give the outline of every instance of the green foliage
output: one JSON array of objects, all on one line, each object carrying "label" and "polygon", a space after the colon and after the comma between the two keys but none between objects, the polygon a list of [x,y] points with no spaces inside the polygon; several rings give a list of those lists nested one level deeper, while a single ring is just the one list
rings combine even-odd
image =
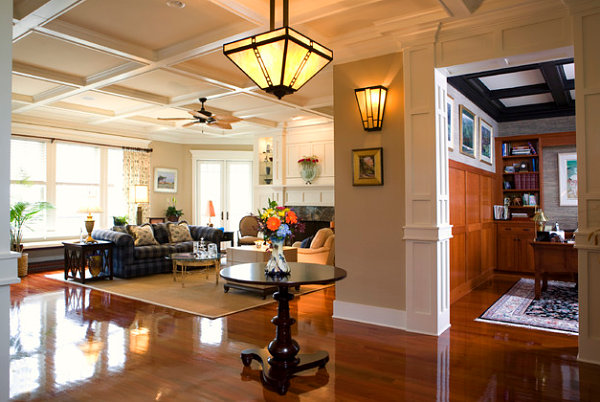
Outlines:
[{"label": "green foliage", "polygon": [[51,204],[44,202],[28,203],[30,202],[18,202],[13,204],[10,210],[11,236],[11,250],[15,251],[22,252],[23,248],[22,242],[23,234],[23,229],[27,227],[27,223],[34,219],[37,214],[45,210],[53,208]]},{"label": "green foliage", "polygon": [[171,199],[172,205],[168,206],[166,210],[165,215],[168,217],[173,216],[179,219],[184,213],[181,209],[177,209],[176,206],[176,200],[174,197]]},{"label": "green foliage", "polygon": [[128,216],[126,215],[122,216],[113,216],[113,224],[116,226],[122,226],[127,224],[128,222]]}]

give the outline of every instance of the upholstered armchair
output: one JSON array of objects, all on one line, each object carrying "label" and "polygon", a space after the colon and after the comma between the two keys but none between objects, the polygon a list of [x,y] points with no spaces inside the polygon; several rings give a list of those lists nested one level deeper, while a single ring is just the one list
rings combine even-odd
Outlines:
[{"label": "upholstered armchair", "polygon": [[257,237],[259,230],[259,217],[252,215],[248,215],[243,217],[240,221],[239,225],[238,238],[238,246],[245,245],[254,245],[255,240],[264,240],[261,238]]},{"label": "upholstered armchair", "polygon": [[311,243],[309,248],[300,248],[301,242],[295,242],[292,247],[298,247],[298,262],[314,263],[318,264],[331,265],[335,265],[335,235],[331,229],[327,228],[321,228],[315,235]]}]

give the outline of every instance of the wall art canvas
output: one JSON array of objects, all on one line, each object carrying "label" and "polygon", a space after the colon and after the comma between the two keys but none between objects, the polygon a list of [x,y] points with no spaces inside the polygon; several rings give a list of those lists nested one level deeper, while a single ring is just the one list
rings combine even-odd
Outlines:
[{"label": "wall art canvas", "polygon": [[383,185],[383,153],[382,148],[372,148],[368,149],[356,149],[352,151],[353,167],[353,185],[358,186],[370,186]]},{"label": "wall art canvas", "polygon": [[464,105],[460,105],[459,119],[460,125],[460,152],[470,157],[475,158],[476,156],[476,151],[475,114],[468,109]]},{"label": "wall art canvas", "polygon": [[570,152],[566,153],[558,153],[559,185],[559,202],[560,206],[577,206],[578,185],[577,178],[577,157],[576,152]]},{"label": "wall art canvas", "polygon": [[173,193],[177,192],[177,169],[159,168],[155,168],[154,175],[154,192],[164,192]]},{"label": "wall art canvas", "polygon": [[491,165],[492,164],[493,150],[493,127],[488,123],[484,120],[480,118],[479,121],[479,132],[480,154],[480,160]]},{"label": "wall art canvas", "polygon": [[447,110],[447,143],[449,149],[453,151],[453,137],[455,122],[456,118],[453,116],[454,100],[451,96],[447,96],[447,100],[446,104]]}]

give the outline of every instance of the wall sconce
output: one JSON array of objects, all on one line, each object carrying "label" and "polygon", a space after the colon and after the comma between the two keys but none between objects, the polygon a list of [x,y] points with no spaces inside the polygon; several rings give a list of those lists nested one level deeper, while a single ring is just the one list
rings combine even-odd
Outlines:
[{"label": "wall sconce", "polygon": [[363,127],[365,131],[380,131],[382,127],[386,100],[387,90],[388,89],[380,85],[376,86],[355,89],[355,94],[361,116]]}]

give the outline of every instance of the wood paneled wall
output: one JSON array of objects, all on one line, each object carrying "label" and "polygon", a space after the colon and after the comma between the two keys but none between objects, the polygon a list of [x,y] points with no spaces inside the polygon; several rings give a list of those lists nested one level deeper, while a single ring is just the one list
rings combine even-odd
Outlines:
[{"label": "wood paneled wall", "polygon": [[451,302],[454,302],[487,279],[491,275],[496,263],[496,231],[492,213],[493,207],[493,194],[496,180],[494,174],[449,159],[450,203],[450,221],[453,237],[450,241],[450,274]]}]

